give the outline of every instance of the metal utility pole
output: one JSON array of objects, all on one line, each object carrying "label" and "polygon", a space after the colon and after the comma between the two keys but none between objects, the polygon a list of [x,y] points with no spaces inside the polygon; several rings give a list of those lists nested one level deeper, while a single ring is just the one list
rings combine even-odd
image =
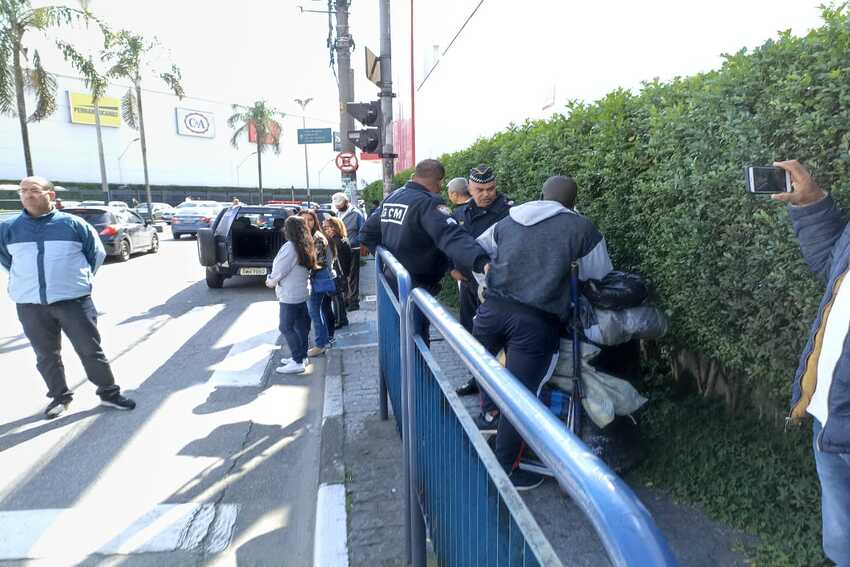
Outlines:
[{"label": "metal utility pole", "polygon": [[[337,23],[335,44],[338,74],[340,113],[340,134],[343,152],[354,153],[354,145],[349,138],[349,133],[353,128],[353,119],[346,111],[346,103],[354,101],[353,78],[350,57],[353,46],[353,40],[350,34],[348,21],[350,0],[335,0],[335,10]],[[341,173],[343,188],[349,191],[352,203],[356,206],[358,202],[358,198],[356,182],[356,172]]]},{"label": "metal utility pole", "polygon": [[392,93],[391,37],[390,0],[380,0],[380,38],[381,112],[382,120],[381,125],[383,137],[382,157],[384,189],[384,197],[388,196],[393,190],[394,162],[393,156],[394,150],[392,125],[393,121],[392,110],[393,91]]},{"label": "metal utility pole", "polygon": [[[308,144],[304,143],[304,153],[305,171],[306,185],[309,203],[311,200],[311,194],[308,161],[308,151],[307,146]],[[294,99],[296,103],[298,103],[302,110],[302,129],[306,129],[306,121],[305,110],[307,105],[312,101],[312,97],[304,99]]]}]

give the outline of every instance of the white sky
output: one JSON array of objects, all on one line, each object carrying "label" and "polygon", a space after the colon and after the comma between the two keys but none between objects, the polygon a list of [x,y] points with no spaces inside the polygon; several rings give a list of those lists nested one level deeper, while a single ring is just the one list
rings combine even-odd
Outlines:
[{"label": "white sky", "polygon": [[[755,47],[789,27],[798,35],[820,24],[818,0],[645,0],[638,2],[608,0],[586,1],[529,0],[524,2],[487,0],[417,95],[417,160],[462,148],[481,136],[486,136],[526,118],[538,118],[563,109],[566,99],[594,100],[619,86],[639,90],[641,81],[692,74],[721,66],[721,53]],[[297,115],[284,122],[286,142],[280,165],[278,183],[304,185],[303,150],[293,142],[301,113],[293,98],[314,97],[306,112],[308,128],[339,125],[336,84],[328,64],[327,15],[300,14],[296,6],[324,10],[328,3],[316,0],[242,0],[238,3],[209,0],[93,0],[91,10],[112,26],[158,36],[182,70],[187,95],[219,101],[249,103],[262,97],[283,111]],[[415,2],[415,79],[418,86],[435,44],[443,50],[479,0],[432,0]],[[363,45],[378,53],[378,0],[352,0],[351,28],[357,47],[352,57],[355,66],[356,100],[365,101],[375,97],[378,89],[364,79]],[[408,85],[409,0],[393,1],[394,75]],[[329,145],[310,147],[311,178],[324,166],[323,186],[333,166],[325,165],[334,155]],[[66,66],[45,48],[42,58],[56,71],[69,72]],[[378,166],[368,164],[360,169],[361,177],[371,181],[380,177]],[[541,110],[555,86],[557,92],[555,109]],[[224,134],[227,130],[222,119],[217,126]],[[147,88],[163,88],[150,81]]]}]

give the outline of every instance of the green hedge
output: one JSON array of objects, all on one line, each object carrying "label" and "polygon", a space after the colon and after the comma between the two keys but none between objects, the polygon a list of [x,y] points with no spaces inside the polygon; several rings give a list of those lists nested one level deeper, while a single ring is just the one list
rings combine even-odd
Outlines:
[{"label": "green hedge", "polygon": [[745,194],[743,166],[769,164],[776,159],[797,158],[809,164],[819,182],[845,204],[850,204],[847,186],[850,175],[850,13],[844,8],[823,10],[824,25],[801,38],[784,33],[750,53],[744,51],[727,56],[720,70],[665,82],[646,82],[638,95],[621,89],[592,104],[570,103],[566,114],[511,127],[462,151],[442,156],[448,176],[465,175],[471,166],[481,162],[494,165],[501,190],[520,202],[535,198],[547,176],[560,173],[575,176],[580,186],[578,208],[601,227],[617,268],[639,271],[651,279],[672,319],[671,344],[713,357],[764,394],[778,408],[786,404],[790,381],[822,291],[803,262],[784,206]]}]

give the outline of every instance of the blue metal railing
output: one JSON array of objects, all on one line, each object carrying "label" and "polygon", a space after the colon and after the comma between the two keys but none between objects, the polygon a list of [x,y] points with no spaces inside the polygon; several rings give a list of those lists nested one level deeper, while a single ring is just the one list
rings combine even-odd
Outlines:
[{"label": "blue metal railing", "polygon": [[[401,377],[402,373],[402,356],[404,329],[403,307],[406,303],[411,287],[411,279],[404,267],[386,250],[379,247],[376,254],[378,330],[379,338],[379,367],[380,415],[383,420],[388,419],[387,399],[390,398],[398,426],[401,427],[402,415]],[[392,282],[387,279],[387,271],[394,280]]]},{"label": "blue metal railing", "polygon": [[429,349],[428,326],[433,325],[536,454],[590,520],[614,565],[676,565],[675,559],[649,513],[627,485],[596,456],[493,357],[424,289],[412,290],[409,274],[388,251],[379,248],[376,257],[378,288],[379,347],[382,418],[386,419],[388,395],[403,435],[406,502],[405,525],[408,561],[415,567],[425,567],[426,523],[440,565],[562,565],[553,549],[484,440]]},{"label": "blue metal railing", "polygon": [[413,325],[416,318],[424,318],[439,331],[445,340],[512,424],[590,521],[614,565],[676,565],[676,560],[651,516],[626,483],[621,480],[518,381],[504,368],[425,290],[413,289],[405,309],[407,340],[403,380],[405,397],[405,452],[411,486],[410,553],[413,566],[425,565],[425,523],[429,526],[434,551],[442,565],[465,565],[483,561],[487,565],[558,565],[562,564],[485,442],[432,355],[422,324]]}]

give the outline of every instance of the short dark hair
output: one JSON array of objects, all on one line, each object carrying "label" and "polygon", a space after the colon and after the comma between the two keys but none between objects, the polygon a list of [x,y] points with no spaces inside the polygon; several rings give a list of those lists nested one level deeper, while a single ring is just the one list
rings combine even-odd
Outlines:
[{"label": "short dark hair", "polygon": [[430,179],[437,181],[441,180],[445,178],[445,169],[440,161],[433,159],[424,159],[416,165],[414,175],[419,178]]},{"label": "short dark hair", "polygon": [[567,208],[574,209],[578,189],[575,181],[572,177],[558,175],[550,177],[544,184],[542,190],[542,198],[545,200],[550,200],[558,202]]}]

